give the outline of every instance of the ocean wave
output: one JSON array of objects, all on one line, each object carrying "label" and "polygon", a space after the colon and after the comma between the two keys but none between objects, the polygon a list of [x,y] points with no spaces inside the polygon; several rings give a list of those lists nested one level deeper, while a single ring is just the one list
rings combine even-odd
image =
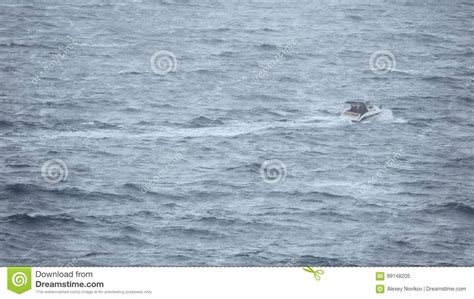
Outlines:
[{"label": "ocean wave", "polygon": [[407,240],[393,240],[392,242],[394,245],[399,246],[405,248],[409,247],[413,247],[415,246],[414,243]]},{"label": "ocean wave", "polygon": [[15,168],[25,168],[34,167],[37,166],[32,163],[30,164],[25,163],[25,161],[14,161],[8,160],[10,161],[6,161],[5,164],[6,167]]},{"label": "ocean wave", "polygon": [[232,109],[228,110],[227,115],[229,117],[234,118],[238,118],[242,116],[267,116],[278,117],[282,117],[285,115],[273,109],[270,109],[262,107],[256,107],[258,108],[244,109]]},{"label": "ocean wave", "polygon": [[446,212],[450,214],[455,213],[460,213],[468,215],[474,215],[474,207],[471,205],[469,205],[461,201],[459,202],[451,202],[440,204],[430,205],[428,211],[431,211],[437,213],[446,213]]},{"label": "ocean wave", "polygon": [[10,66],[9,65],[1,67],[0,66],[0,70],[3,72],[14,72],[18,69],[14,66]]},{"label": "ocean wave", "polygon": [[172,202],[167,202],[169,203],[165,203],[161,205],[161,206],[165,208],[170,209],[182,208],[182,205],[180,205],[176,203]]},{"label": "ocean wave", "polygon": [[460,78],[456,78],[451,76],[425,76],[421,78],[422,80],[435,83],[439,83],[456,84],[460,84],[465,82]]},{"label": "ocean wave", "polygon": [[[172,193],[166,193],[155,191],[153,189],[153,183],[151,183],[151,188],[144,189],[146,186],[146,184],[132,183],[126,183],[120,186],[124,188],[135,192],[140,192],[140,195],[140,197],[145,195],[141,193],[141,192],[145,191],[147,195],[157,198],[169,199],[176,200],[181,200],[185,199],[185,197],[180,195],[177,195],[176,192]],[[148,184],[150,183],[148,182],[144,182]]]},{"label": "ocean wave", "polygon": [[86,127],[90,128],[101,129],[116,129],[121,127],[119,125],[106,123],[99,121],[95,120],[90,122],[82,123],[87,126]]},{"label": "ocean wave", "polygon": [[234,166],[228,167],[224,170],[229,171],[237,172],[239,171],[251,173],[254,173],[260,170],[261,165],[262,164],[254,162],[256,163],[252,163]]},{"label": "ocean wave", "polygon": [[462,157],[450,158],[448,163],[445,164],[445,166],[456,166],[465,165],[469,167],[472,167],[470,166],[474,165],[474,156],[468,156],[466,157]]},{"label": "ocean wave", "polygon": [[[448,55],[456,56],[457,57],[470,58],[474,57],[474,52],[470,51],[462,51],[464,52],[453,53]],[[458,67],[454,69],[459,70],[462,69]],[[469,70],[468,68],[467,70]]]},{"label": "ocean wave", "polygon": [[396,74],[413,75],[417,75],[421,73],[420,71],[407,69],[394,69],[396,68],[392,69],[389,71]]},{"label": "ocean wave", "polygon": [[411,32],[402,32],[396,35],[404,39],[416,39],[417,42],[431,43],[432,42],[438,44],[449,44],[453,41],[449,38],[447,37],[450,35],[445,35],[426,33],[419,31],[415,33]]},{"label": "ocean wave", "polygon": [[[80,193],[80,198],[84,200],[105,200],[114,201],[143,202],[144,200],[139,196],[133,196],[126,194],[109,193],[103,192],[94,191],[92,192],[84,192],[82,189]],[[56,190],[57,194],[62,194],[63,190]],[[65,191],[67,192],[70,188],[69,188]]]},{"label": "ocean wave", "polygon": [[284,76],[283,77],[279,77],[278,80],[280,82],[296,83],[300,83],[301,81],[298,79],[294,77]]},{"label": "ocean wave", "polygon": [[79,256],[79,259],[84,258],[99,256],[106,255],[110,255],[113,253],[105,252],[89,252],[91,253],[84,254]]},{"label": "ocean wave", "polygon": [[121,75],[136,75],[145,74],[144,72],[134,71],[119,71],[118,74]]},{"label": "ocean wave", "polygon": [[116,5],[109,3],[77,3],[76,5],[80,7],[81,8],[88,9],[92,9],[92,12],[94,9],[101,8],[108,8],[115,7]]},{"label": "ocean wave", "polygon": [[261,32],[268,33],[276,32],[280,32],[281,31],[273,28],[263,27],[264,28],[260,28],[245,30],[246,33],[257,33]]},{"label": "ocean wave", "polygon": [[141,231],[136,227],[132,225],[125,225],[120,228],[120,231],[126,233],[140,233]]},{"label": "ocean wave", "polygon": [[[305,192],[297,191],[294,191],[290,192],[286,192],[285,194],[290,196],[291,197],[313,197],[320,198],[318,197],[337,199],[349,199],[354,200],[356,199],[352,196],[348,195],[338,194],[326,191],[313,191]],[[310,199],[306,199],[305,201],[312,200]],[[273,194],[274,192],[270,193]]]},{"label": "ocean wave", "polygon": [[198,217],[196,220],[205,224],[206,225],[210,225],[222,227],[223,226],[242,225],[246,225],[251,224],[249,225],[254,225],[254,222],[250,221],[246,221],[242,219],[236,218],[226,218],[211,216],[205,216],[201,217]]},{"label": "ocean wave", "polygon": [[206,75],[214,75],[219,74],[224,72],[222,70],[212,69],[201,69],[201,68],[199,69],[190,70],[187,72],[191,74]]},{"label": "ocean wave", "polygon": [[31,193],[35,191],[39,191],[44,190],[39,186],[34,184],[14,183],[9,183],[11,184],[7,184],[2,188],[8,192],[13,193]]},{"label": "ocean wave", "polygon": [[272,95],[266,94],[256,94],[254,99],[253,100],[256,98],[260,100],[271,102],[284,101],[286,102],[288,99],[281,96]]},{"label": "ocean wave", "polygon": [[134,191],[142,191],[143,189],[143,188],[141,184],[131,183],[126,183],[121,186],[127,189],[130,189]]},{"label": "ocean wave", "polygon": [[23,48],[32,48],[36,49],[40,48],[47,49],[53,50],[51,49],[57,50],[57,48],[55,47],[43,44],[32,44],[20,43],[12,42],[9,42],[5,43],[0,43],[0,48],[4,47]]},{"label": "ocean wave", "polygon": [[428,190],[436,189],[440,189],[444,186],[444,182],[438,180],[430,179],[432,180],[420,179],[417,180],[415,179],[412,181],[401,182],[400,185],[401,187],[405,186],[410,187],[415,187]]},{"label": "ocean wave", "polygon": [[2,218],[2,221],[24,225],[37,225],[55,223],[59,223],[63,224],[67,223],[71,224],[85,224],[85,222],[78,220],[71,215],[66,213],[45,215],[46,214],[38,214],[34,215],[26,213],[22,213],[20,214],[15,214]]},{"label": "ocean wave", "polygon": [[22,183],[15,183],[11,184],[4,185],[4,190],[10,193],[15,194],[33,194],[31,193],[39,194],[43,194],[51,196],[54,195],[58,197],[67,197],[78,198],[82,200],[100,200],[121,201],[125,200],[130,201],[144,201],[140,197],[136,197],[126,194],[109,193],[107,192],[93,191],[89,189],[83,189],[75,187],[54,187],[47,185],[26,184]]},{"label": "ocean wave", "polygon": [[230,58],[234,58],[238,55],[240,54],[238,52],[226,51],[222,51],[224,52],[220,52],[217,56],[219,57]]},{"label": "ocean wave", "polygon": [[457,101],[461,101],[465,103],[472,104],[474,104],[474,99],[472,97],[464,96],[461,95],[456,98]]},{"label": "ocean wave", "polygon": [[327,109],[319,109],[318,112],[324,115],[333,115],[334,117],[335,113],[334,112]]},{"label": "ocean wave", "polygon": [[345,15],[344,18],[353,20],[358,21],[362,21],[363,19],[364,18],[358,15]]},{"label": "ocean wave", "polygon": [[204,38],[197,40],[204,43],[215,44],[219,44],[227,42],[223,39],[217,38]]},{"label": "ocean wave", "polygon": [[320,256],[307,255],[303,255],[292,260],[294,260],[293,266],[296,265],[306,266],[309,265],[317,265],[321,267],[342,266],[349,266],[352,264],[348,264],[347,261],[341,260],[337,258],[333,258]]},{"label": "ocean wave", "polygon": [[153,217],[154,218],[162,218],[162,216],[155,212],[148,210],[142,210],[140,211],[127,214],[127,216],[135,216],[147,218]]},{"label": "ocean wave", "polygon": [[135,236],[128,234],[120,234],[122,235],[110,236],[103,236],[102,241],[108,244],[117,244],[122,246],[125,244],[132,244],[140,246],[151,245],[153,245],[149,242],[145,241],[145,239],[137,236]]},{"label": "ocean wave", "polygon": [[402,192],[391,193],[391,194],[404,196],[413,197],[421,197],[428,196],[426,197],[432,196],[428,193],[424,192],[416,192],[404,191],[400,191]]},{"label": "ocean wave", "polygon": [[204,116],[200,116],[195,118],[194,118],[186,123],[184,126],[190,128],[197,128],[210,127],[224,125],[223,121],[219,119],[214,119],[208,118]]},{"label": "ocean wave", "polygon": [[231,28],[227,27],[222,27],[218,28],[212,29],[212,31],[219,32],[227,32],[231,30]]},{"label": "ocean wave", "polygon": [[4,120],[0,120],[0,128],[2,128],[13,127],[13,123],[9,121]]},{"label": "ocean wave", "polygon": [[279,47],[278,46],[273,44],[263,43],[264,44],[256,45],[255,47],[262,50],[269,51],[275,51],[279,49]]},{"label": "ocean wave", "polygon": [[207,238],[211,239],[218,238],[225,238],[229,236],[225,233],[214,229],[198,228],[191,227],[175,226],[166,226],[162,228],[161,227],[161,231],[165,233],[167,232],[171,233],[175,235],[177,234],[181,234],[187,236],[191,238]]}]

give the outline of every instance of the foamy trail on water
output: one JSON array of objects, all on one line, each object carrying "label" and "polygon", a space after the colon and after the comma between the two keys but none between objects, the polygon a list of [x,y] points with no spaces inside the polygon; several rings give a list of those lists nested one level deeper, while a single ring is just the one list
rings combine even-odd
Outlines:
[{"label": "foamy trail on water", "polygon": [[378,118],[380,120],[393,120],[394,118],[394,117],[393,113],[391,109],[383,109]]},{"label": "foamy trail on water", "polygon": [[395,117],[392,110],[387,108],[383,108],[382,112],[373,119],[376,121],[381,121],[399,123],[405,123],[408,122],[404,119]]}]

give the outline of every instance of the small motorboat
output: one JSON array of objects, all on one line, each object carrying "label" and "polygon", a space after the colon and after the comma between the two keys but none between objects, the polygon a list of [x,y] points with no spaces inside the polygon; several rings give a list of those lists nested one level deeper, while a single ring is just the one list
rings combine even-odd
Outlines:
[{"label": "small motorboat", "polygon": [[359,122],[373,116],[382,113],[382,106],[374,106],[371,102],[355,101],[346,101],[345,104],[350,104],[350,108],[344,110],[341,114],[341,118],[348,119],[354,122]]}]

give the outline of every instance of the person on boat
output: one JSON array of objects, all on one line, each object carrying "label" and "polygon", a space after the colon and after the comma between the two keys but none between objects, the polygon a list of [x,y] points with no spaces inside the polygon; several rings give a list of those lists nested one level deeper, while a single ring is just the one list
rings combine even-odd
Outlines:
[{"label": "person on boat", "polygon": [[357,106],[360,106],[356,104],[352,104],[350,109],[349,112],[351,112],[358,113],[359,111],[359,107]]}]

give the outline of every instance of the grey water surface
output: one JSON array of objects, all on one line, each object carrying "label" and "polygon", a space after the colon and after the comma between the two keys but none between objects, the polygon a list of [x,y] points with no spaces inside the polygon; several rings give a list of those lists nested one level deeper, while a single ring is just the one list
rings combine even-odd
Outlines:
[{"label": "grey water surface", "polygon": [[[317,265],[328,266],[373,265],[474,266],[473,131],[473,28],[474,6],[472,1],[197,1],[104,1],[20,1],[4,0],[0,7],[0,265],[65,266],[125,266],[140,265],[167,266],[278,266]],[[347,100],[369,100],[384,107],[382,114],[359,124],[339,118]]]}]

